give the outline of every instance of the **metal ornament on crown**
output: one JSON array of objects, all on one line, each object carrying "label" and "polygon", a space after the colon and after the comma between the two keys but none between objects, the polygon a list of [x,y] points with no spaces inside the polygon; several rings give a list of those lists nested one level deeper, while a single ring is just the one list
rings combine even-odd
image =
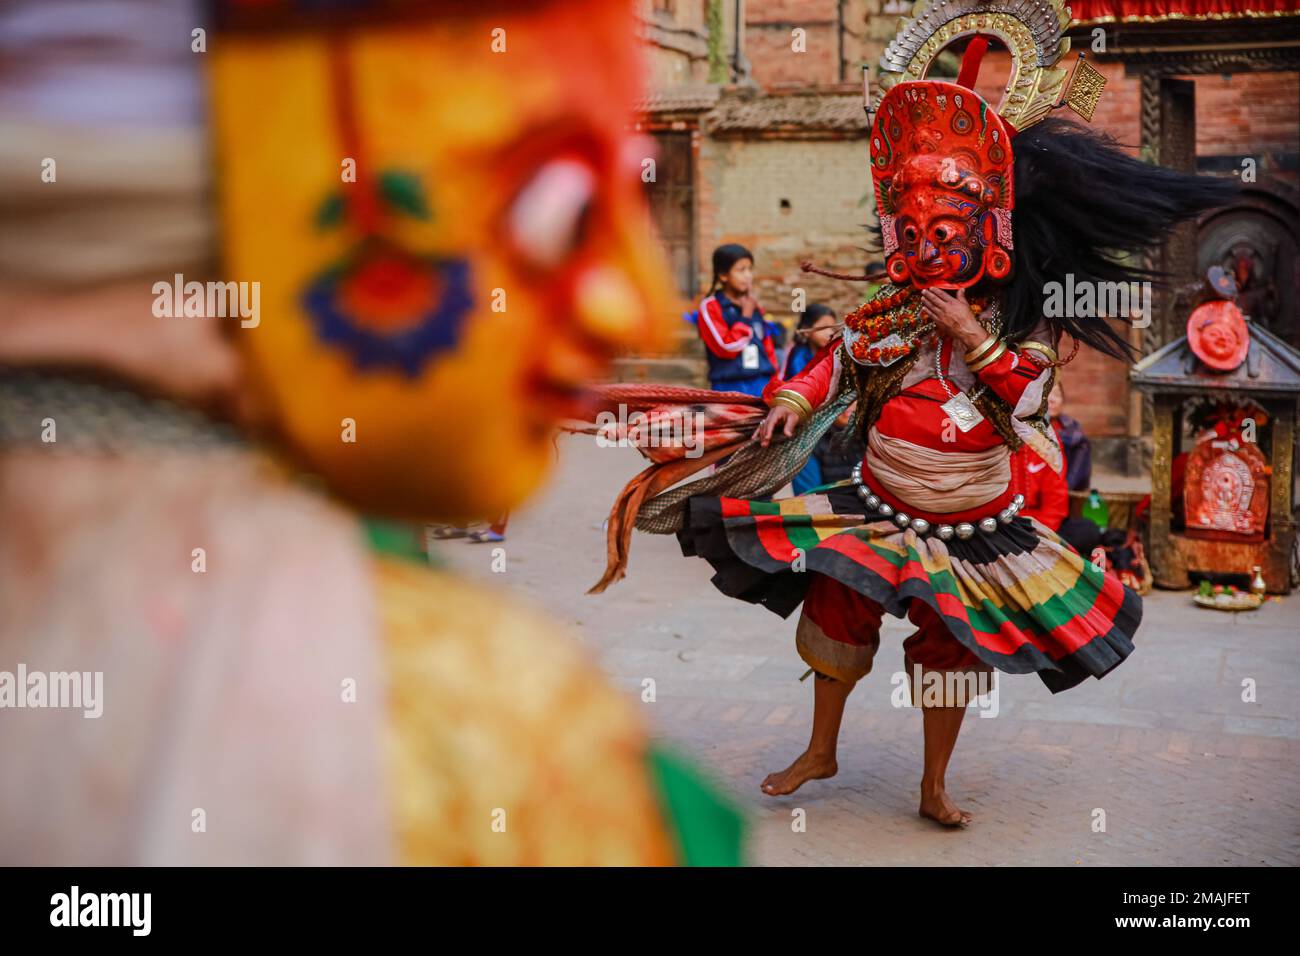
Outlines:
[{"label": "metal ornament on crown", "polygon": [[[1012,270],[1013,135],[1048,114],[1060,97],[1068,71],[1055,65],[1070,47],[1062,29],[1070,22],[1069,9],[1059,0],[919,0],[881,59],[880,90],[868,112],[873,118],[869,153],[889,279],[896,284],[951,289],[968,288],[984,278],[1005,279]],[[1003,98],[996,109],[973,91],[980,64],[993,38],[1001,42],[1011,54],[1011,72]],[[926,79],[929,69],[942,50],[962,39],[969,39],[956,82]]]}]

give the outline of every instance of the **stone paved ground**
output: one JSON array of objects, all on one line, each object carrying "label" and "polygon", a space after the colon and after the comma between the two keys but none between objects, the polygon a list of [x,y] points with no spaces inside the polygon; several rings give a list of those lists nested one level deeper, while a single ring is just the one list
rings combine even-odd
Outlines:
[{"label": "stone paved ground", "polygon": [[[550,486],[510,523],[506,573],[491,573],[489,547],[450,541],[438,549],[446,564],[542,605],[567,624],[644,714],[653,732],[697,759],[748,812],[752,826],[751,859],[760,864],[1296,865],[1300,853],[1300,595],[1268,603],[1258,613],[1231,615],[1197,609],[1186,594],[1158,592],[1149,599],[1136,653],[1114,674],[1053,697],[1035,676],[1003,680],[996,718],[968,714],[949,774],[949,790],[976,818],[965,831],[943,831],[916,816],[921,740],[920,713],[890,705],[890,675],[901,669],[906,625],[888,618],[876,668],[851,697],[841,737],[839,775],[783,798],[765,798],[757,788],[765,773],[785,766],[806,744],[811,712],[812,683],[797,681],[805,668],[793,648],[794,622],[719,595],[708,582],[706,563],[681,557],[672,538],[636,535],[629,578],[598,597],[583,594],[603,567],[602,519],[620,484],[642,466],[634,450],[597,448],[589,439],[563,439]],[[641,681],[655,679],[657,701],[640,703]],[[1241,701],[1245,679],[1256,682],[1257,702]],[[805,811],[806,832],[793,832],[794,810]],[[1092,830],[1097,810],[1105,813],[1105,833]]]}]

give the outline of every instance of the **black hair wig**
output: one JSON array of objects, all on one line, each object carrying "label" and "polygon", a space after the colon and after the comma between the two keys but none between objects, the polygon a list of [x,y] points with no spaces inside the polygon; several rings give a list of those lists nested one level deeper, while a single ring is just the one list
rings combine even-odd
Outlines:
[{"label": "black hair wig", "polygon": [[[1029,332],[1043,316],[1048,283],[1064,283],[1071,273],[1076,287],[1084,283],[1161,282],[1165,277],[1143,260],[1142,254],[1157,247],[1177,224],[1232,201],[1239,191],[1234,180],[1189,174],[1142,161],[1124,152],[1115,139],[1064,119],[1050,117],[1018,134],[1014,140],[1013,271],[1002,292],[1006,334],[1013,341]],[[1129,342],[1102,317],[1048,317],[1049,323],[1095,349],[1118,358],[1132,358]]]}]

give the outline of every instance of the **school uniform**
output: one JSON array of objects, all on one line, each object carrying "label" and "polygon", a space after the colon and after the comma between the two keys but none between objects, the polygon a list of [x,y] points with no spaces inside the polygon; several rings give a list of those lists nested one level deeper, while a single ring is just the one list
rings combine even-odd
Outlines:
[{"label": "school uniform", "polygon": [[709,380],[712,388],[719,391],[737,391],[752,395],[759,395],[778,370],[775,335],[770,323],[766,322],[762,309],[757,307],[747,319],[738,304],[719,291],[704,298],[700,304],[697,326],[706,351],[709,367]]}]

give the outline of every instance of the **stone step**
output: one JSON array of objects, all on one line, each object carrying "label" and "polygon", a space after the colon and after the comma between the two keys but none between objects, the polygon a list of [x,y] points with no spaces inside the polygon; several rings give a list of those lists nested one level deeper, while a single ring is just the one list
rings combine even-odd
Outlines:
[{"label": "stone step", "polygon": [[703,360],[704,346],[700,339],[698,330],[695,324],[684,321],[678,321],[673,325],[671,337],[664,349],[662,354],[666,356],[697,357]]},{"label": "stone step", "polygon": [[630,356],[614,359],[608,381],[617,382],[656,382],[707,387],[707,364],[702,357],[680,356]]}]

